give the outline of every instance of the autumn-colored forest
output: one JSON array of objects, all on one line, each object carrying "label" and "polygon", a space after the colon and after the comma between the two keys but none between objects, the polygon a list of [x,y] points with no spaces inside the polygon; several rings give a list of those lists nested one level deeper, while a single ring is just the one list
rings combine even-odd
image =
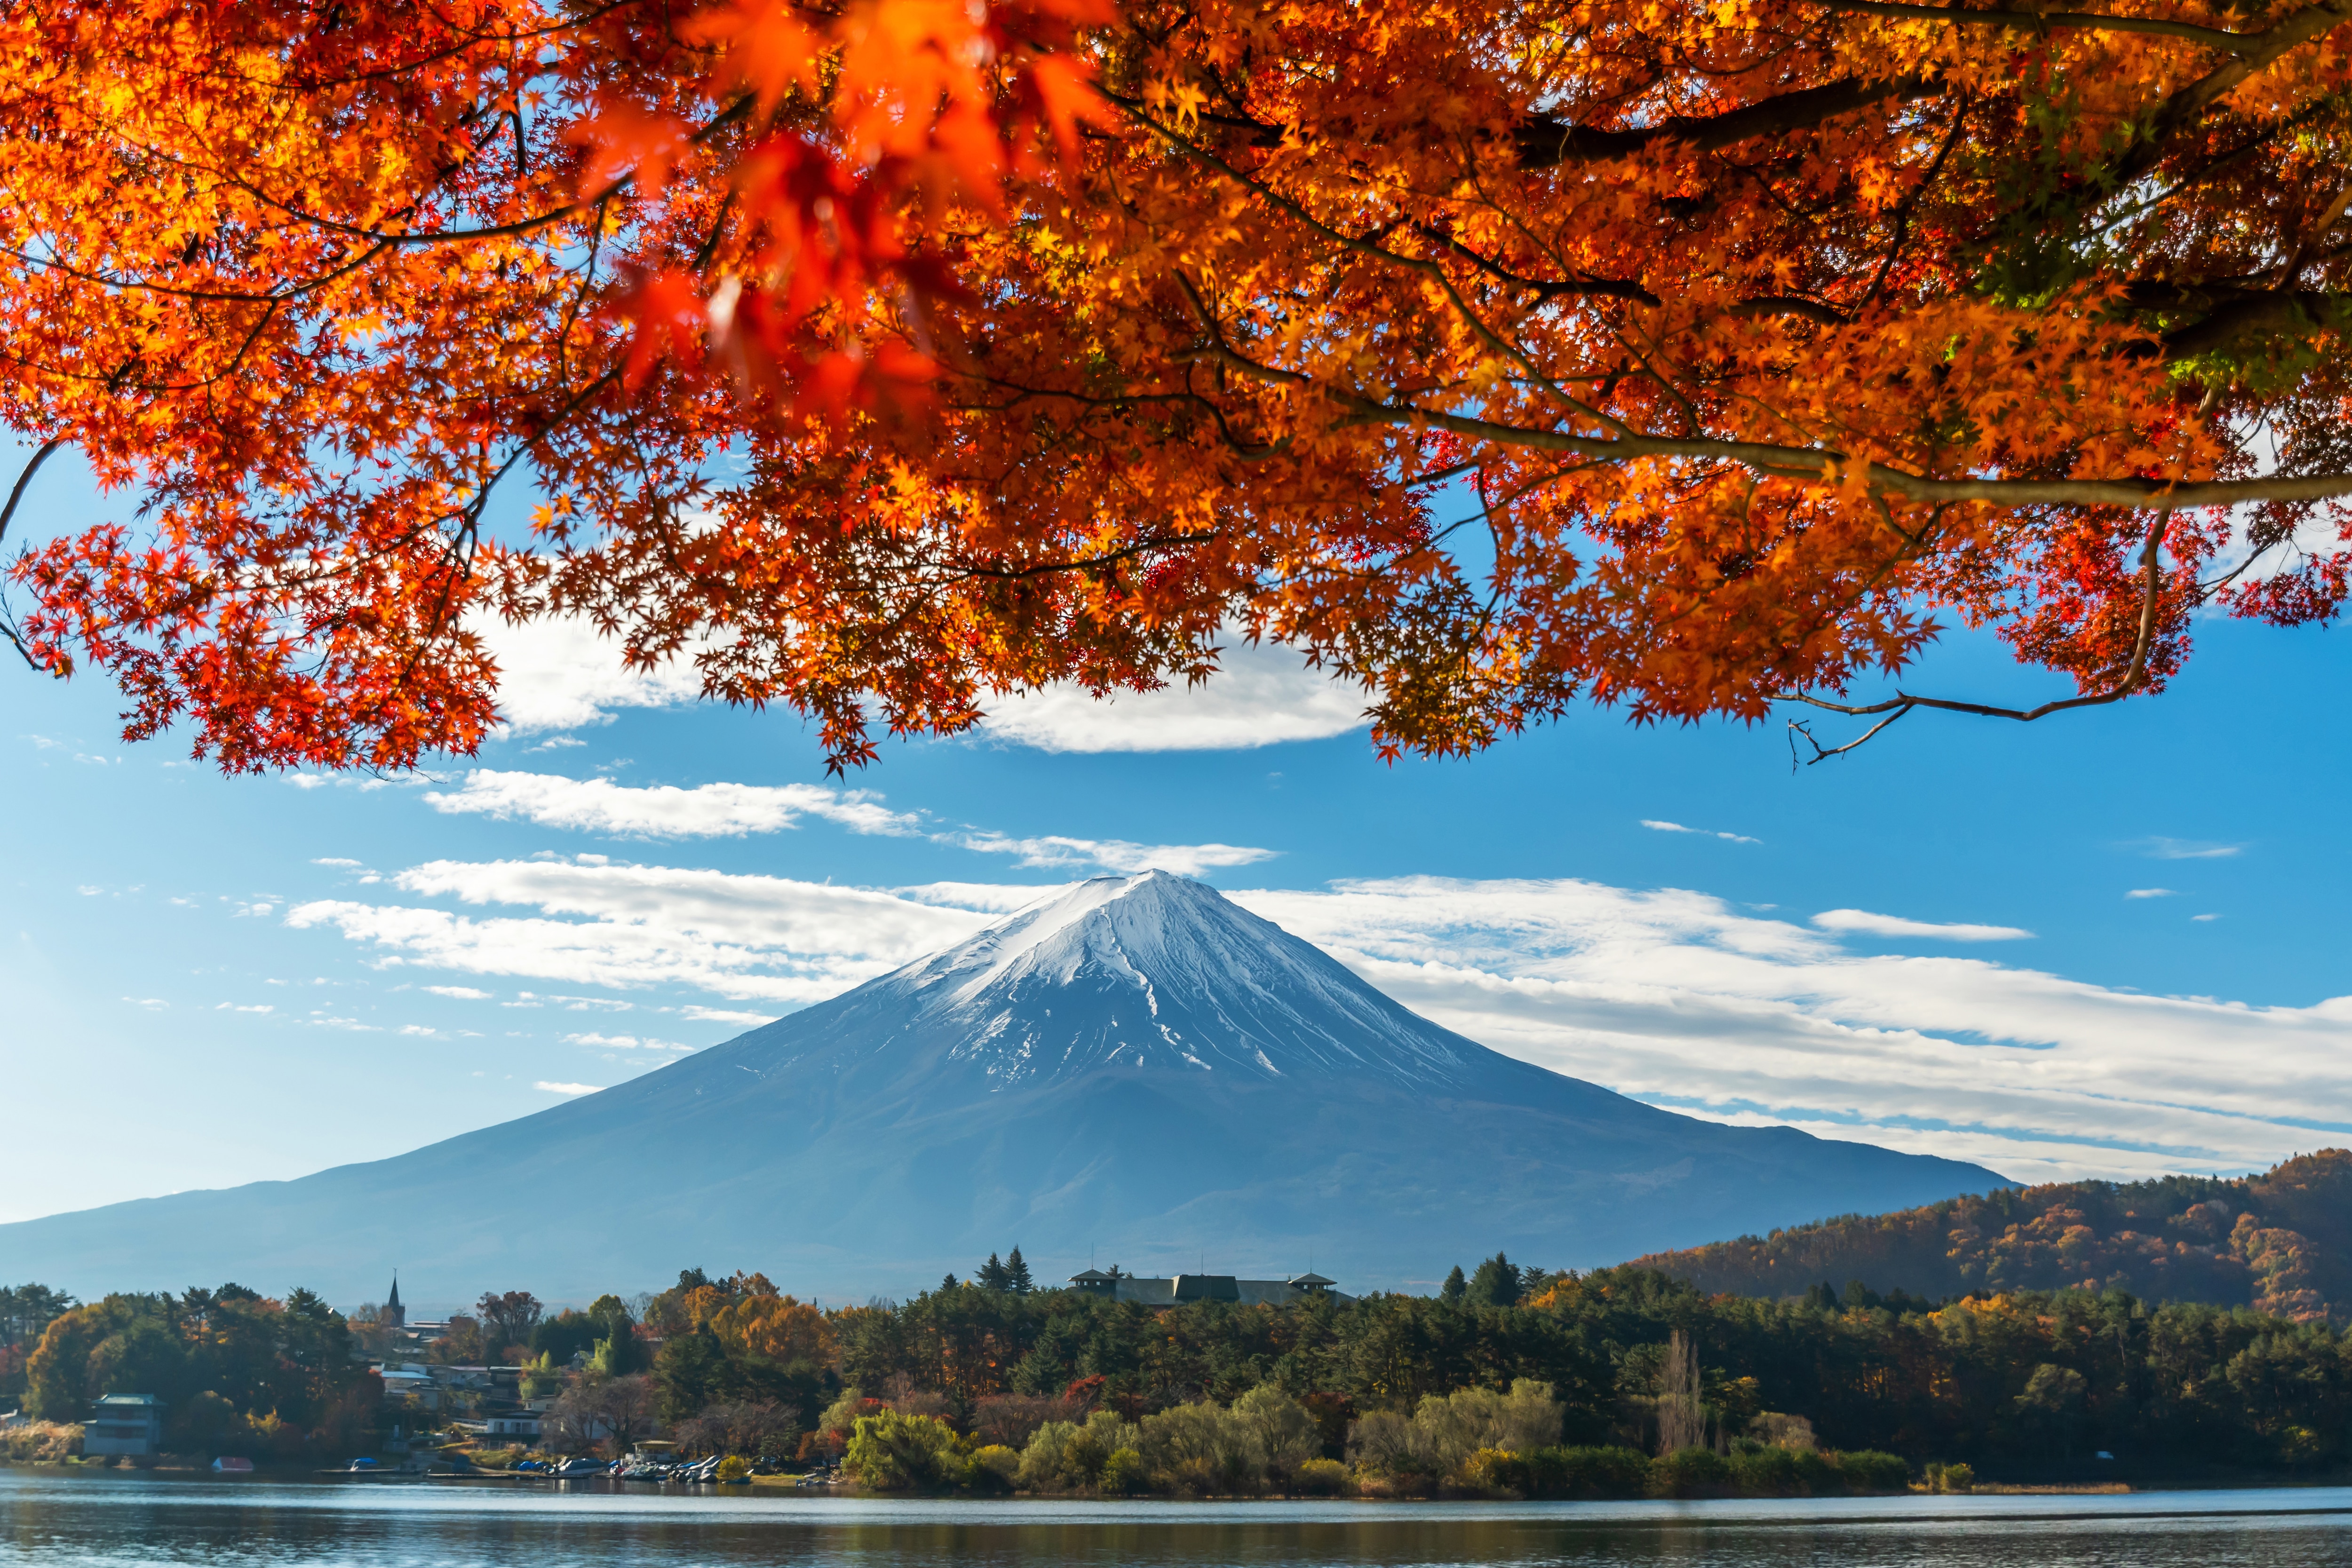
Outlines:
[{"label": "autumn-colored forest", "polygon": [[2286,1161],[2263,1175],[2231,1179],[2173,1176],[2131,1184],[2091,1181],[1996,1191],[1885,1215],[1847,1217],[1635,1260],[1712,1292],[1773,1297],[1858,1280],[1872,1288],[1939,1299],[2013,1291],[2121,1290],[2143,1299],[2241,1306],[2298,1322],[2352,1322],[2352,1152],[2326,1150]]}]

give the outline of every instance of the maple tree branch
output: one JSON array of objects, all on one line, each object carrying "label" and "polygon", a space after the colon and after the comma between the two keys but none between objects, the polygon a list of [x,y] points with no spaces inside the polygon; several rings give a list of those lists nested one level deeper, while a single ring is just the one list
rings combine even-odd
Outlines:
[{"label": "maple tree branch", "polygon": [[1661,142],[1679,142],[1698,151],[1718,151],[1746,141],[1811,128],[1828,120],[1894,99],[1906,100],[1940,96],[1947,89],[1921,76],[1873,80],[1853,78],[1780,95],[1756,104],[1708,117],[1669,116],[1654,124],[1629,130],[1598,130],[1534,114],[1515,131],[1519,167],[1538,169],[1632,156]]},{"label": "maple tree branch", "polygon": [[2116,32],[2178,37],[2232,51],[2248,40],[2262,38],[2263,33],[2238,33],[2186,23],[2085,12],[2048,12],[1966,9],[1950,6],[1893,3],[1888,0],[1820,0],[1826,10],[1890,18],[1928,20],[2029,31],[2051,29]]},{"label": "maple tree branch", "polygon": [[1802,735],[1817,752],[1807,766],[1854,750],[1916,707],[2032,723],[2051,714],[2119,702],[2143,685],[2158,617],[2161,597],[2160,551],[2174,509],[2167,506],[2151,525],[2141,554],[2142,605],[2133,652],[2120,678],[2107,690],[2045,703],[2027,710],[1948,699],[1917,696],[1902,693],[1879,704],[1843,705],[1800,692],[1787,694],[1781,698],[1851,716],[1888,716],[1857,739],[1836,747],[1823,747],[1801,721],[1790,721],[1790,732]]},{"label": "maple tree branch", "polygon": [[4,540],[8,528],[31,481],[49,457],[58,449],[67,444],[67,437],[51,437],[37,450],[21,470],[12,487],[5,506],[0,507],[0,540]]},{"label": "maple tree branch", "polygon": [[[629,191],[638,180],[638,171],[632,169],[614,178],[597,192],[530,217],[468,229],[392,232],[338,221],[284,203],[223,170],[205,170],[254,199],[301,223],[329,232],[394,246],[414,247],[527,235],[576,216]],[[745,94],[684,139],[687,146],[698,146],[728,126],[747,117],[757,100],[754,95]]]},{"label": "maple tree branch", "polygon": [[[2109,479],[1942,479],[1909,473],[1874,459],[1864,459],[1864,485],[1926,502],[1982,502],[2007,507],[2034,505],[2192,507],[2223,507],[2261,500],[2322,500],[2352,494],[2352,474],[2276,476],[2259,479],[2178,482],[2133,476]],[[1357,411],[1359,420],[1375,423],[1423,423],[1504,445],[1564,452],[1604,461],[1624,461],[1645,457],[1711,458],[1735,462],[1771,476],[1829,483],[1855,459],[1835,449],[1699,437],[1584,436],[1553,430],[1528,428],[1416,406],[1400,407],[1327,386],[1324,394]],[[1265,371],[1298,385],[1307,381],[1293,372]],[[1237,354],[1237,366],[1264,370]]]}]

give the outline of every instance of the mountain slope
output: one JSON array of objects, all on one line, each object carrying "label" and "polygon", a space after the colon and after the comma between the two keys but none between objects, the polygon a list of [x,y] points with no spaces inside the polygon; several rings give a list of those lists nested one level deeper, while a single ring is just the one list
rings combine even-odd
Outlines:
[{"label": "mountain slope", "polygon": [[1297,1272],[1309,1262],[1351,1289],[1432,1285],[1449,1264],[1502,1245],[1526,1261],[1571,1267],[1862,1207],[1890,1208],[2005,1184],[1983,1168],[1774,1129],[1735,1128],[1679,1116],[1493,1052],[1412,1014],[1321,952],[1194,883],[1159,873],[1086,883],[934,956],[619,1087],[390,1159],[226,1191],[190,1193],[0,1227],[0,1272],[88,1291],[233,1277],[278,1288],[299,1279],[344,1300],[371,1290],[395,1261],[420,1300],[463,1300],[489,1283],[564,1299],[658,1281],[684,1265],[756,1266],[806,1294],[908,1291],[1016,1242],[1051,1277],[1096,1259],[1139,1271]]},{"label": "mountain slope", "polygon": [[2261,1176],[2231,1179],[2178,1176],[2128,1185],[2097,1181],[2002,1190],[1874,1217],[1852,1216],[1635,1260],[1712,1291],[1775,1298],[1856,1280],[1880,1292],[1899,1289],[1931,1298],[2023,1289],[2119,1288],[2141,1298],[2242,1305],[2299,1320],[2352,1321],[2352,1152],[2326,1150],[2289,1160]]}]

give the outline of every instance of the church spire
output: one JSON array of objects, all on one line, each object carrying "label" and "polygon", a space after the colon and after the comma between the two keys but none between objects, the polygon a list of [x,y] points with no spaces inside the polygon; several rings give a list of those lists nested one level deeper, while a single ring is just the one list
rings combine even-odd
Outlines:
[{"label": "church spire", "polygon": [[401,1302],[395,1270],[389,1295],[380,1312],[380,1321],[390,1327],[404,1327],[404,1310]]}]

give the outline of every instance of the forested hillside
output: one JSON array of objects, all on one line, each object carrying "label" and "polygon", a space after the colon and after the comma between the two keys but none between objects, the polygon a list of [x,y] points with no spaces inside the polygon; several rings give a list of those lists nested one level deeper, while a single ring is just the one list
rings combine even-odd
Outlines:
[{"label": "forested hillside", "polygon": [[1941,1298],[2024,1290],[2119,1289],[2143,1300],[2240,1305],[2299,1322],[2352,1322],[2352,1151],[2326,1150],[2288,1160],[2262,1176],[2233,1179],[2174,1176],[2141,1183],[2084,1182],[1994,1191],[1877,1216],[1853,1216],[1634,1260],[1710,1292],[1768,1298],[1844,1293],[1845,1283],[1857,1281],[1869,1291]]}]

